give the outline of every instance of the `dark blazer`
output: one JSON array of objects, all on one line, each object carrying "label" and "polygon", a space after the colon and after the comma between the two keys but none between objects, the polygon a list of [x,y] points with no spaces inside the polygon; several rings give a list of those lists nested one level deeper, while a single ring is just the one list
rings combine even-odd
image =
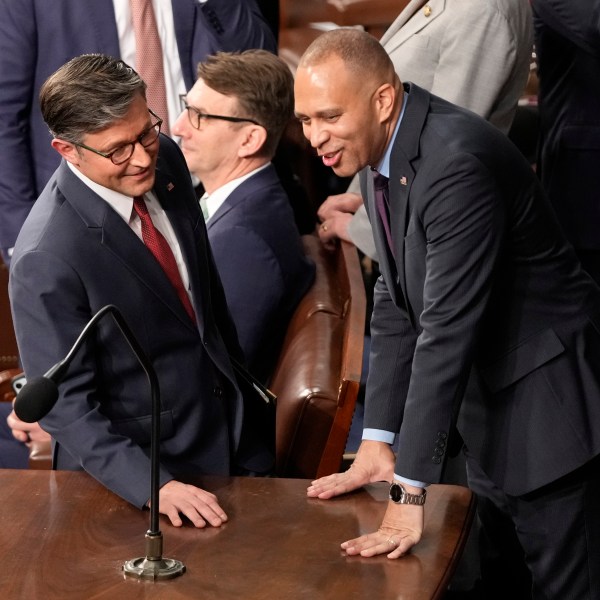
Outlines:
[{"label": "dark blazer", "polygon": [[537,166],[543,185],[551,200],[568,237],[576,248],[600,250],[600,203],[599,199],[600,180],[600,0],[532,0],[538,61],[539,89],[540,141]]},{"label": "dark blazer", "polygon": [[269,166],[246,180],[234,190],[207,223],[208,236],[232,317],[236,326],[240,343],[252,372],[265,382],[271,372],[292,313],[314,279],[314,265],[305,255],[289,201],[273,166]]},{"label": "dark blazer", "polygon": [[393,243],[392,256],[375,208],[372,175],[368,168],[360,174],[383,274],[376,285],[372,325],[372,345],[365,414],[365,426],[400,433],[396,472],[407,478],[434,483],[440,480],[453,426],[460,409],[458,428],[467,446],[489,476],[501,488],[513,495],[523,494],[561,477],[600,452],[600,291],[582,269],[565,238],[529,164],[505,137],[482,119],[413,85],[404,85],[409,92],[405,113],[392,151],[390,169],[390,214]]},{"label": "dark blazer", "polygon": [[[42,118],[38,102],[38,94],[41,86],[48,76],[70,59],[81,54],[97,52],[115,56],[120,56],[119,43],[112,0],[96,0],[89,2],[78,0],[53,0],[50,6],[47,0],[0,0],[0,158],[0,244],[0,251],[12,247],[31,206],[59,164],[59,155],[50,148],[51,137]],[[175,29],[183,75],[188,90],[196,79],[197,64],[210,54],[219,50],[228,51],[259,47],[276,51],[275,41],[253,0],[209,0],[202,5],[196,0],[172,0]]]},{"label": "dark blazer", "polygon": [[[244,410],[227,352],[241,359],[241,353],[209,247],[205,227],[182,153],[173,141],[162,135],[154,190],[174,228],[187,266],[198,325],[193,324],[161,267],[124,220],[62,163],[36,202],[19,236],[11,266],[9,290],[20,354],[28,379],[40,375],[65,355],[91,316],[106,304],[116,304],[156,369],[161,394],[161,484],[181,473],[229,474],[231,464],[261,470],[269,460],[258,444],[249,451],[247,447],[257,441],[250,437],[240,440]],[[60,469],[85,469],[108,488],[139,507],[149,498],[150,474],[149,454],[151,402],[146,377],[110,317],[101,321],[96,338],[83,348],[60,387],[60,399],[41,424],[56,440],[54,463]],[[258,448],[253,463],[248,456]]]}]

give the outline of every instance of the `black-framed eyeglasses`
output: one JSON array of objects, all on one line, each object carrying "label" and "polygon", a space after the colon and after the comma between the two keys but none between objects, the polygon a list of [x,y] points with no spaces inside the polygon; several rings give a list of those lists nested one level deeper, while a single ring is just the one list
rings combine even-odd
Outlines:
[{"label": "black-framed eyeglasses", "polygon": [[207,119],[220,120],[237,123],[242,122],[249,122],[256,125],[263,126],[260,123],[253,119],[240,117],[220,115],[205,113],[192,106],[187,104],[186,98],[183,94],[180,98],[182,111],[187,111],[188,117],[191,124],[195,129],[200,129],[201,121],[203,119]]},{"label": "black-framed eyeglasses", "polygon": [[111,152],[107,153],[101,152],[82,143],[74,143],[74,145],[83,148],[110,160],[116,165],[121,165],[130,159],[134,152],[136,143],[140,144],[145,148],[150,147],[158,139],[163,121],[150,109],[148,109],[151,115],[157,119],[157,122],[152,125],[141,133],[134,141],[122,145],[118,147]]}]

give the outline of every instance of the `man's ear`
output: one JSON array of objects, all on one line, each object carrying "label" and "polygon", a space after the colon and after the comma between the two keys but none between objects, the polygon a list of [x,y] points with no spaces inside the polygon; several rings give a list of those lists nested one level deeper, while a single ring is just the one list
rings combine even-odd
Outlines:
[{"label": "man's ear", "polygon": [[389,119],[393,112],[395,102],[397,93],[393,85],[389,83],[384,83],[376,90],[374,98],[379,116],[380,123]]},{"label": "man's ear", "polygon": [[267,136],[266,129],[260,125],[253,125],[244,127],[244,136],[241,144],[238,150],[238,155],[241,157],[248,157],[260,154],[266,142]]},{"label": "man's ear", "polygon": [[79,164],[81,157],[78,149],[73,143],[62,140],[58,138],[54,138],[51,142],[51,146],[66,160],[71,163],[77,166]]}]

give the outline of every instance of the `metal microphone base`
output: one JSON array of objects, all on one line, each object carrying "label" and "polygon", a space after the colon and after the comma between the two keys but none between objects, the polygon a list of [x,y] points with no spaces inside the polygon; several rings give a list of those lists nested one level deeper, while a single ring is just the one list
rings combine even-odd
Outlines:
[{"label": "metal microphone base", "polygon": [[127,561],[122,567],[125,575],[142,579],[171,579],[183,574],[186,569],[182,562],[174,559],[165,558],[158,560],[152,560],[145,557],[140,557]]},{"label": "metal microphone base", "polygon": [[133,559],[125,562],[122,568],[125,575],[142,579],[171,579],[183,574],[187,568],[178,560],[162,557],[162,535],[160,532],[156,533],[146,532],[146,556]]}]

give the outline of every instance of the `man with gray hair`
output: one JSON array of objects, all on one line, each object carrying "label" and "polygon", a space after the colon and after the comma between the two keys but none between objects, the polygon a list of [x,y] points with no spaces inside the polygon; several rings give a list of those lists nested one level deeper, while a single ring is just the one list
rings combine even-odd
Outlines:
[{"label": "man with gray hair", "polygon": [[[17,241],[10,271],[9,291],[20,354],[27,378],[38,376],[64,357],[92,315],[109,303],[117,306],[155,368],[161,392],[161,419],[160,510],[178,527],[184,514],[197,527],[221,525],[228,518],[213,494],[177,480],[188,474],[262,473],[271,469],[272,457],[262,441],[247,427],[244,401],[236,381],[230,357],[243,360],[209,246],[204,223],[185,161],[176,143],[159,133],[162,122],[146,104],[144,81],[126,63],[104,55],[84,55],[67,62],[44,83],[40,95],[41,111],[53,136],[52,145],[63,160],[29,214]],[[59,469],[83,469],[129,502],[140,507],[147,505],[150,487],[151,405],[146,377],[112,320],[99,322],[97,330],[75,358],[59,389],[58,403],[40,423],[54,439],[54,466]]]}]

